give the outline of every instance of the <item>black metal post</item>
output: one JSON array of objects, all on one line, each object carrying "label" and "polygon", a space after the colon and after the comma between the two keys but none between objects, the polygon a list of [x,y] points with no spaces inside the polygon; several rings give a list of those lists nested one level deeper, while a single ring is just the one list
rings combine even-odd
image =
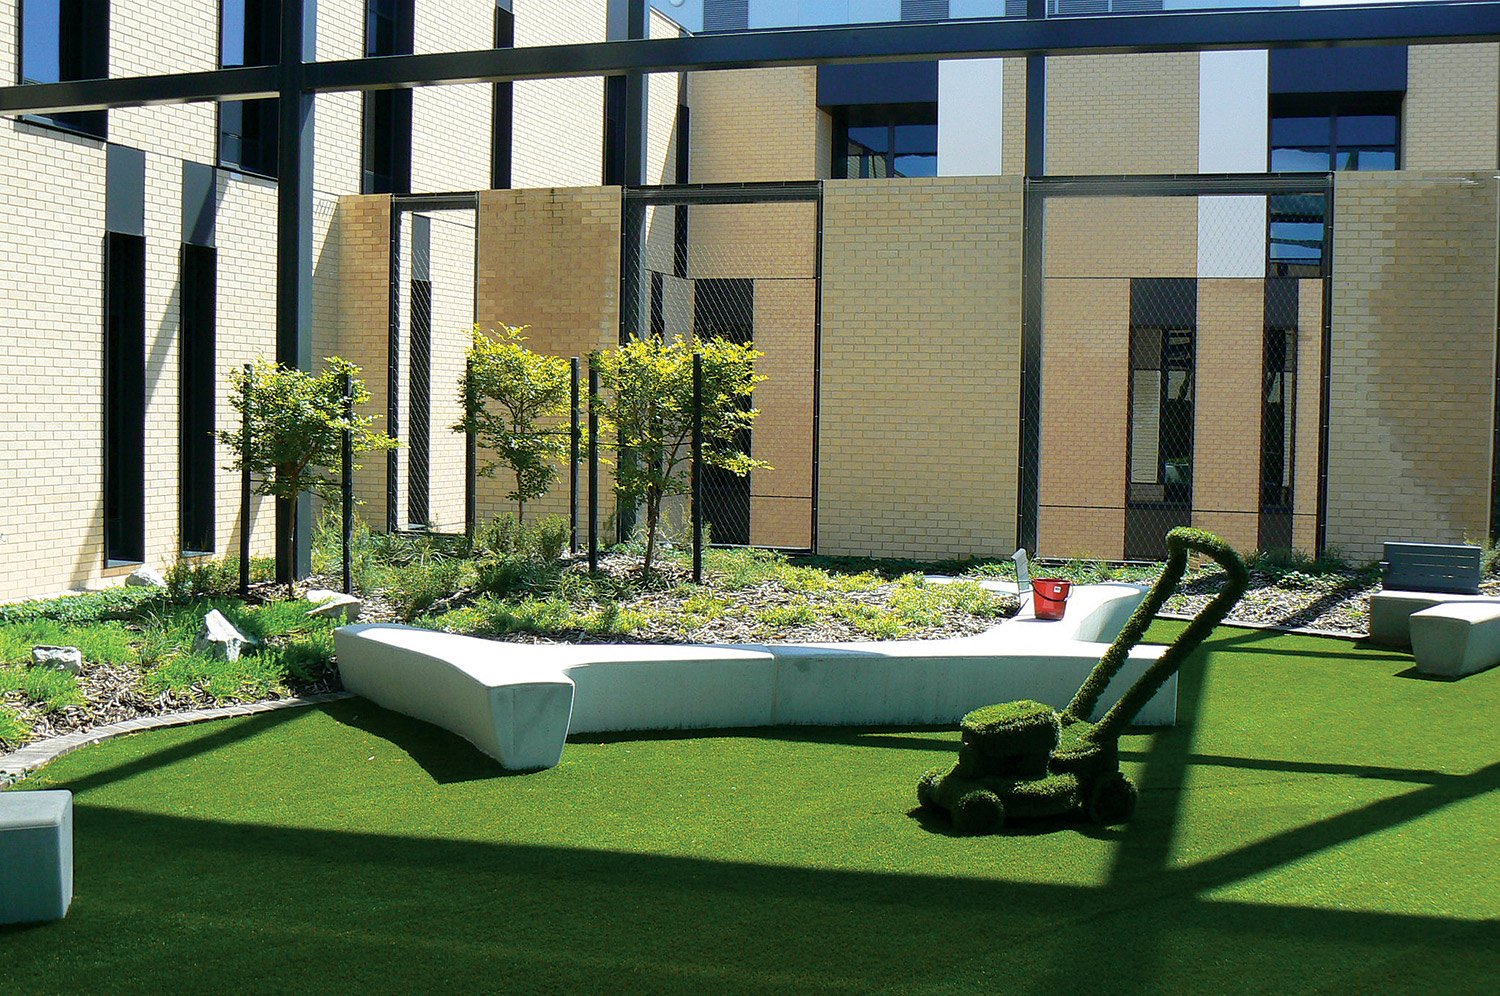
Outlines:
[{"label": "black metal post", "polygon": [[341,472],[342,508],[341,513],[342,539],[342,589],[345,594],[352,593],[352,565],[351,554],[353,527],[354,492],[353,483],[353,453],[354,393],[352,376],[346,372],[343,376],[343,411],[345,427],[342,433]]},{"label": "black metal post", "polygon": [[698,585],[702,580],[703,537],[702,496],[702,446],[703,376],[701,352],[695,352],[693,358],[693,409],[692,418],[691,513],[693,553],[693,582]]},{"label": "black metal post", "polygon": [[598,508],[598,428],[597,407],[599,388],[599,378],[597,366],[597,354],[591,354],[589,360],[588,431],[588,560],[590,573],[597,572],[598,539],[597,532]]},{"label": "black metal post", "polygon": [[[312,220],[314,150],[314,95],[305,89],[305,64],[316,60],[317,0],[283,0],[280,23],[280,54],[277,68],[278,98],[276,358],[283,366],[303,370],[312,369],[312,288],[313,256]],[[277,579],[287,583],[310,573],[312,510],[311,495],[304,494],[295,499],[277,501]]]},{"label": "black metal post", "polygon": [[472,424],[476,405],[473,390],[473,374],[472,359],[466,361],[465,388],[465,420],[468,427],[465,433],[465,533],[469,547],[472,549],[477,527],[477,438]]},{"label": "black metal post", "polygon": [[241,458],[242,464],[240,488],[240,535],[239,590],[242,597],[249,595],[252,518],[252,485],[249,458],[252,441],[250,411],[252,392],[253,364],[247,363],[243,366],[244,378],[244,412],[241,429]]},{"label": "black metal post", "polygon": [[580,359],[575,356],[570,359],[570,441],[569,488],[570,553],[576,554],[579,547],[578,526],[579,504],[579,469],[581,436],[580,425]]}]

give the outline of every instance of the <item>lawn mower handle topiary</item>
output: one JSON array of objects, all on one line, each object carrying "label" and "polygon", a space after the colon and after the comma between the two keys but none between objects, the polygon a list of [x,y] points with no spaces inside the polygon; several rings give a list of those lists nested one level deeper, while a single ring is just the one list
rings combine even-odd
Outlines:
[{"label": "lawn mower handle topiary", "polygon": [[[1122,823],[1132,816],[1137,798],[1134,784],[1119,770],[1118,742],[1121,731],[1227,614],[1244,593],[1250,577],[1241,557],[1223,539],[1203,530],[1180,526],[1167,534],[1168,556],[1165,569],[1063,712],[1027,699],[975,709],[963,718],[958,762],[951,770],[931,769],[919,779],[917,795],[923,809],[949,813],[957,831],[968,834],[998,833],[1008,819],[1082,814],[1102,826]],[[1089,720],[1102,695],[1186,571],[1189,550],[1210,556],[1228,575],[1222,589],[1096,723]]]}]

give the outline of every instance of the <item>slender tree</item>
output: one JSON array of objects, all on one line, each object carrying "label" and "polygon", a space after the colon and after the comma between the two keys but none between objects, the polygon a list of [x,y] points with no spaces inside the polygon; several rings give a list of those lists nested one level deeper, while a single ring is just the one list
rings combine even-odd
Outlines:
[{"label": "slender tree", "polygon": [[[332,502],[341,497],[342,436],[347,427],[352,433],[354,454],[392,449],[398,441],[374,428],[377,416],[359,414],[358,407],[368,403],[371,395],[357,376],[361,368],[343,358],[328,357],[322,371],[315,374],[263,360],[235,373],[231,405],[249,425],[248,450],[239,427],[219,431],[218,436],[234,457],[230,468],[238,472],[246,468],[258,479],[255,493],[289,501],[295,531],[297,497],[310,492]],[[344,407],[344,375],[351,377],[355,410],[352,422],[346,422]],[[289,593],[294,593],[294,583],[289,581]]]},{"label": "slender tree", "polygon": [[760,412],[749,404],[754,387],[766,379],[754,373],[754,360],[762,355],[750,343],[741,344],[718,338],[664,340],[656,337],[634,340],[598,356],[605,396],[602,412],[632,458],[619,460],[614,491],[622,505],[642,508],[645,517],[646,545],[643,572],[651,574],[664,497],[688,493],[690,485],[693,412],[693,354],[702,353],[703,385],[702,423],[704,462],[740,476],[771,465],[755,459],[741,449],[741,440]]},{"label": "slender tree", "polygon": [[474,433],[478,445],[495,454],[496,459],[479,468],[478,474],[491,477],[502,465],[512,473],[516,486],[505,496],[518,504],[518,520],[524,520],[525,504],[548,493],[558,474],[558,465],[567,459],[570,445],[569,430],[558,422],[570,413],[570,367],[567,359],[538,353],[526,347],[525,327],[504,326],[487,332],[475,325],[460,400],[466,415],[455,428]]}]

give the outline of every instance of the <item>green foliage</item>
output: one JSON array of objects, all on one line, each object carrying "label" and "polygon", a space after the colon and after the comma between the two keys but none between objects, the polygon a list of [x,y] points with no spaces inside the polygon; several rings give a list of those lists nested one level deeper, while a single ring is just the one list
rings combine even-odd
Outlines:
[{"label": "green foliage", "polygon": [[86,662],[118,664],[131,660],[130,634],[120,622],[110,621],[79,625],[58,622],[44,618],[31,621],[0,624],[0,664],[29,663],[33,646],[41,645],[78,647]]},{"label": "green foliage", "polygon": [[75,625],[85,625],[103,620],[121,618],[143,605],[160,600],[160,592],[148,587],[121,586],[100,591],[63,596],[59,598],[29,601],[0,606],[0,624],[18,623],[46,620]]},{"label": "green foliage", "polygon": [[466,373],[462,380],[459,399],[465,414],[455,430],[474,432],[478,446],[494,454],[496,459],[479,467],[479,475],[492,476],[503,465],[514,477],[514,488],[505,496],[516,503],[523,518],[525,504],[547,494],[557,475],[558,465],[569,457],[571,428],[556,421],[569,415],[571,404],[571,372],[569,360],[535,352],[526,347],[525,327],[505,326],[487,332],[474,326]]},{"label": "green foliage", "polygon": [[749,404],[754,387],[766,378],[754,374],[754,360],[763,355],[750,344],[737,344],[721,338],[691,339],[635,338],[594,358],[605,394],[600,409],[607,425],[618,433],[622,452],[616,471],[615,493],[623,507],[643,507],[646,533],[644,573],[651,572],[664,497],[689,493],[694,397],[694,353],[702,355],[702,424],[704,462],[739,476],[770,466],[740,450],[740,438],[760,413]]},{"label": "green foliage", "polygon": [[[239,562],[237,556],[217,559],[180,560],[169,567],[165,577],[168,596],[176,601],[197,597],[230,597],[238,591],[239,577]],[[252,580],[255,580],[255,565],[252,560]],[[274,569],[274,561],[270,561],[271,565]]]},{"label": "green foliage", "polygon": [[30,727],[17,712],[0,704],[0,747],[8,750],[18,747],[29,737]]},{"label": "green foliage", "polygon": [[403,619],[409,620],[431,608],[438,601],[475,586],[477,579],[475,564],[468,560],[444,558],[414,563],[391,569],[383,592]]},{"label": "green foliage", "polygon": [[571,528],[567,519],[559,515],[550,515],[530,524],[509,513],[502,513],[482,525],[476,532],[472,553],[515,557],[545,563],[557,561],[568,547],[571,537]]},{"label": "green foliage", "polygon": [[45,712],[54,712],[70,706],[80,706],[84,704],[84,698],[76,678],[69,673],[48,667],[25,665],[0,668],[0,697],[9,692],[19,692],[30,702],[38,706]]},{"label": "green foliage", "polygon": [[265,697],[278,688],[286,674],[273,657],[260,654],[248,654],[235,661],[226,661],[204,654],[190,652],[170,657],[148,671],[142,679],[142,686],[150,694],[174,693],[186,696],[198,691],[217,702],[238,699],[252,700]]},{"label": "green foliage", "polygon": [[438,616],[420,619],[417,624],[443,630],[491,636],[514,634],[532,634],[553,637],[595,637],[628,635],[638,630],[644,621],[643,614],[609,599],[590,606],[580,606],[558,597],[543,598],[529,597],[512,601],[484,597],[472,605]]}]

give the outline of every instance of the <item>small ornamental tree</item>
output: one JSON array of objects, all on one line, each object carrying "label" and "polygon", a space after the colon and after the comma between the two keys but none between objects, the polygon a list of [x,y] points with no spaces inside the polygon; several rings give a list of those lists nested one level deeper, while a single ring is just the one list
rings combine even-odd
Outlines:
[{"label": "small ornamental tree", "polygon": [[558,473],[558,464],[567,459],[570,448],[570,430],[551,421],[569,415],[571,396],[571,369],[568,359],[530,351],[522,334],[527,327],[504,326],[487,333],[475,325],[466,373],[460,388],[464,419],[454,428],[474,433],[478,445],[494,453],[497,459],[480,468],[478,474],[491,477],[502,465],[514,475],[515,487],[505,496],[518,504],[518,520],[523,520],[525,504],[548,493]]},{"label": "small ornamental tree", "polygon": [[750,429],[759,412],[748,404],[755,385],[766,379],[754,373],[754,360],[762,355],[750,343],[740,344],[719,338],[666,341],[654,338],[636,339],[598,356],[601,386],[606,394],[601,409],[608,424],[618,432],[621,449],[631,456],[618,462],[614,492],[623,505],[644,509],[646,542],[643,572],[650,575],[664,497],[688,493],[690,487],[693,410],[693,353],[702,353],[703,385],[702,437],[704,462],[740,476],[770,465],[752,458],[740,448],[742,433]]},{"label": "small ornamental tree", "polygon": [[[247,470],[259,479],[255,493],[290,501],[291,529],[295,536],[297,498],[307,491],[330,501],[341,497],[342,433],[350,428],[354,453],[389,450],[399,445],[396,440],[373,428],[377,416],[359,414],[358,407],[369,402],[371,396],[357,376],[361,368],[339,357],[328,357],[323,370],[316,374],[262,360],[235,374],[231,405],[249,425],[249,445],[246,449],[240,428],[219,431],[219,439],[233,454],[232,470]],[[355,409],[352,422],[345,422],[343,375],[350,375]]]}]

